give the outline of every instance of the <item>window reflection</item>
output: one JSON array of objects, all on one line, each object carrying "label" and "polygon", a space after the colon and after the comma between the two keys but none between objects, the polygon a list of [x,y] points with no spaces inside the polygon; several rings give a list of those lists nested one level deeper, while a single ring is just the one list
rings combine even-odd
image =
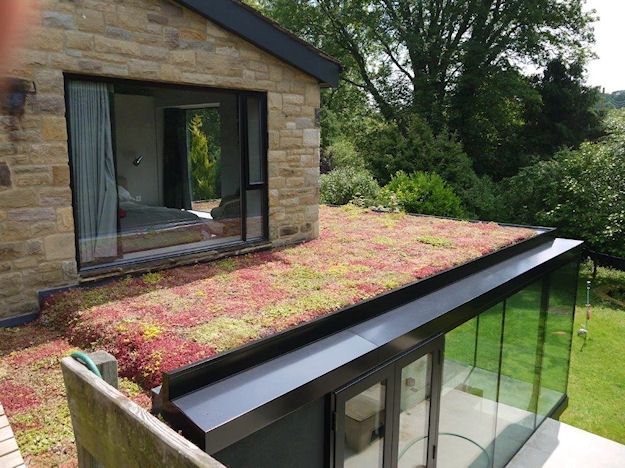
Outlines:
[{"label": "window reflection", "polygon": [[437,467],[504,467],[545,417],[555,409],[566,393],[578,269],[576,261],[551,274],[547,280],[540,280],[446,334],[439,428],[439,454]]},{"label": "window reflection", "polygon": [[365,467],[381,467],[383,463],[383,454],[385,422],[385,404],[386,386],[384,381],[370,387],[364,391],[348,400],[345,405],[345,437],[344,466],[356,468]]},{"label": "window reflection", "polygon": [[[218,246],[242,240],[242,225],[245,221],[249,237],[258,238],[263,236],[264,189],[261,97],[247,97],[248,130],[241,142],[239,127],[239,99],[234,92],[199,89],[164,87],[131,82],[115,83],[68,80],[68,116],[75,210],[81,267],[175,253],[183,249]],[[257,184],[255,192],[249,192],[247,206],[241,204],[244,187],[241,177],[244,166],[243,145],[249,150],[249,178]],[[246,220],[241,219],[246,208],[250,211]]]},{"label": "window reflection", "polygon": [[445,358],[443,368],[443,386],[441,394],[441,409],[439,425],[439,454],[438,467],[490,467],[493,459],[497,408],[496,402],[500,351],[501,326],[503,306],[499,304],[452,331],[446,335]]}]

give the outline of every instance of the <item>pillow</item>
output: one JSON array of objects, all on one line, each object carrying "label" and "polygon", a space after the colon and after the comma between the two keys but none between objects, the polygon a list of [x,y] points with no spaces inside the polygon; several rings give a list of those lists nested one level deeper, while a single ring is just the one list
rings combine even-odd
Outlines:
[{"label": "pillow", "polygon": [[118,186],[118,196],[120,201],[132,201],[132,198],[128,190],[123,187],[119,185]]}]

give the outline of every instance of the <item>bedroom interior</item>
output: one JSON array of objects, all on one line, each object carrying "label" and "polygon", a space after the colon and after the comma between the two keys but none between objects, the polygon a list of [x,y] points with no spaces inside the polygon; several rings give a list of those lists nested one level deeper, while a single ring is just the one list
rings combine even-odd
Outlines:
[{"label": "bedroom interior", "polygon": [[80,268],[90,268],[197,249],[210,249],[265,238],[266,198],[265,170],[266,158],[265,101],[262,93],[153,85],[141,82],[96,80],[81,77],[67,79],[68,125]]}]

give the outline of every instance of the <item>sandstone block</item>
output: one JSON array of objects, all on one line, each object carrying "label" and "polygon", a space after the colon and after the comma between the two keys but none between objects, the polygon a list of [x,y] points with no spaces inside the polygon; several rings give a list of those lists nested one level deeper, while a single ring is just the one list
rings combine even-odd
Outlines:
[{"label": "sandstone block", "polygon": [[75,250],[74,249],[74,236],[71,234],[53,234],[45,237],[44,242],[45,256],[47,260],[70,259],[74,257]]}]

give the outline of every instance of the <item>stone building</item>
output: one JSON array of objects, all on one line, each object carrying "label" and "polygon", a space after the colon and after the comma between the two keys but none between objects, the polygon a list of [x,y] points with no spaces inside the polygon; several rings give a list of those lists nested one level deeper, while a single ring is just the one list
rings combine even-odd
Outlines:
[{"label": "stone building", "polygon": [[319,115],[320,87],[337,85],[341,65],[237,0],[184,1],[148,0],[41,0],[40,20],[9,74],[0,109],[0,315],[4,325],[25,320],[37,312],[42,292],[114,275],[154,269],[312,239],[318,235]]}]

